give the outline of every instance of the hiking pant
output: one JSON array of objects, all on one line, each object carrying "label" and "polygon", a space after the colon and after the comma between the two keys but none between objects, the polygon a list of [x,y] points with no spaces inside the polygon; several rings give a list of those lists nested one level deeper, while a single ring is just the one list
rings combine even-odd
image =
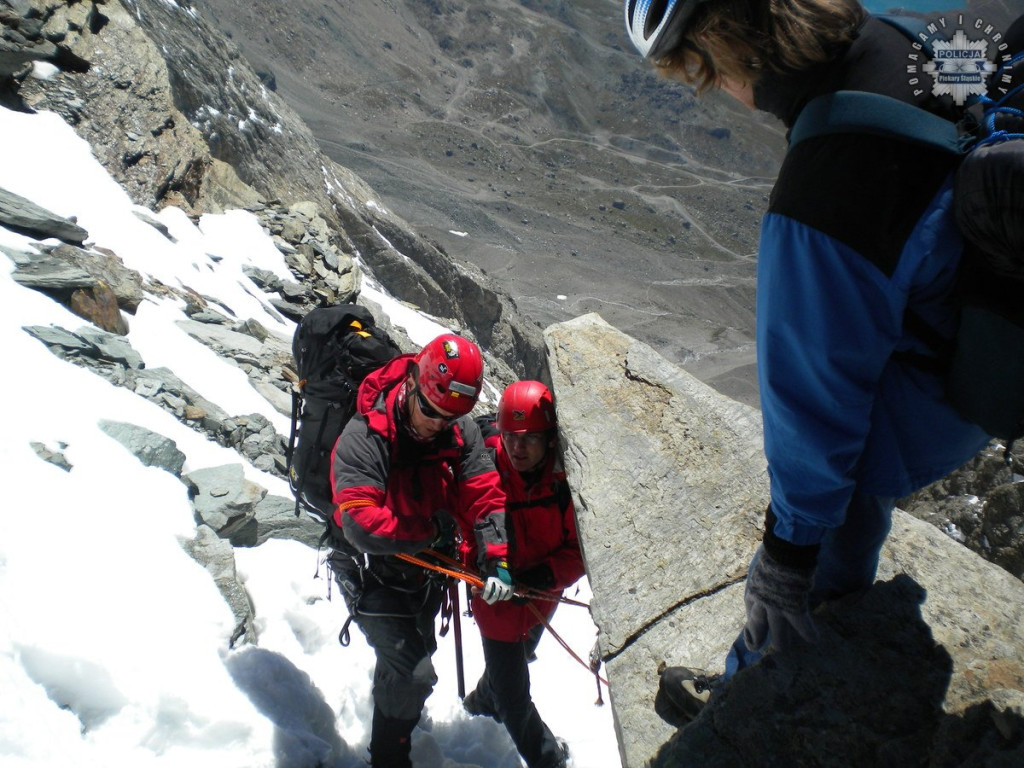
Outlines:
[{"label": "hiking pant", "polygon": [[419,720],[423,707],[437,680],[431,657],[437,647],[434,629],[443,598],[443,582],[429,579],[416,591],[404,591],[383,584],[368,573],[360,574],[349,558],[332,558],[331,565],[336,580],[342,587],[349,611],[376,654],[372,693],[374,710],[370,744],[371,766],[408,767],[412,732]]},{"label": "hiking pant", "polygon": [[[848,507],[843,525],[828,531],[821,543],[810,599],[811,609],[825,600],[834,599],[869,588],[874,582],[879,561],[879,554],[891,527],[896,498],[875,496],[855,491]],[[757,662],[763,656],[763,651],[751,651],[745,646],[742,629],[726,657],[725,678],[729,678],[736,672]]]},{"label": "hiking pant", "polygon": [[370,587],[362,594],[355,620],[375,653],[376,659],[373,681],[373,697],[375,704],[385,716],[395,718],[418,718],[427,699],[438,679],[430,659],[437,646],[434,631],[434,622],[442,603],[442,590],[438,583],[430,580],[419,593],[405,593],[383,586]]},{"label": "hiking pant", "polygon": [[544,629],[542,624],[533,628],[525,640],[517,642],[503,642],[482,637],[485,662],[485,671],[476,687],[476,695],[484,709],[493,710],[505,727],[514,744],[529,768],[554,768],[564,765],[564,758],[559,743],[541,718],[531,697],[528,659],[532,657]]}]

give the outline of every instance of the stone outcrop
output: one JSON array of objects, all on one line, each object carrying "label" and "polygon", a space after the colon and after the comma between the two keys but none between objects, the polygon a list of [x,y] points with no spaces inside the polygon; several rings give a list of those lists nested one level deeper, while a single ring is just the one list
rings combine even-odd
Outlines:
[{"label": "stone outcrop", "polygon": [[257,639],[257,633],[254,622],[255,612],[251,598],[237,574],[233,548],[230,542],[220,537],[216,531],[208,525],[200,524],[197,528],[195,537],[183,542],[183,546],[188,553],[207,570],[231,610],[236,622],[229,644],[233,647],[240,642],[255,643]]},{"label": "stone outcrop", "polygon": [[323,524],[303,512],[297,515],[294,498],[268,494],[254,507],[254,514],[250,521],[229,537],[231,544],[237,547],[257,547],[272,538],[298,541],[307,545],[312,549],[317,549],[321,544],[320,540],[324,530]]},{"label": "stone outcrop", "polygon": [[[24,330],[44,344],[58,357],[86,368],[117,386],[125,387],[157,405],[214,442],[234,448],[260,469],[283,478],[287,464],[285,456],[287,437],[280,435],[263,414],[244,414],[231,416],[214,403],[208,400],[166,368],[146,368],[142,357],[131,345],[129,339],[86,325],[73,332],[57,326],[29,326]],[[284,408],[285,393],[279,387],[266,382],[269,375],[264,369],[252,367],[250,378],[255,389],[263,394],[274,407]],[[282,366],[279,362],[275,369],[277,380],[282,388],[287,386]],[[237,361],[238,351],[222,351],[227,359]]]},{"label": "stone outcrop", "polygon": [[36,237],[56,237],[67,242],[81,244],[89,234],[74,222],[63,218],[14,193],[0,189],[0,223],[14,231]]},{"label": "stone outcrop", "polygon": [[240,529],[255,516],[255,506],[266,496],[267,490],[244,478],[242,465],[230,464],[225,466],[201,469],[189,473],[181,478],[189,488],[189,496],[195,510],[197,523],[211,527],[221,538],[228,538]]},{"label": "stone outcrop", "polygon": [[662,665],[682,665],[722,672],[725,653],[742,626],[744,569],[761,536],[760,523],[768,493],[759,413],[721,396],[647,348],[591,315],[550,327],[545,333],[567,472],[576,498],[579,529],[593,593],[592,612],[599,629],[599,650],[606,667],[623,766],[757,766],[770,764],[832,766],[1016,764],[1024,757],[1024,584],[929,525],[898,511],[874,588],[866,594],[823,606],[815,614],[823,641],[790,654],[775,654],[736,677],[693,723],[678,731],[658,718],[652,707]]},{"label": "stone outcrop", "polygon": [[946,477],[899,502],[899,506],[915,516],[932,524],[951,537],[1019,578],[1024,580],[1024,448],[1019,440],[1014,450],[1008,453],[1004,445],[995,440],[991,445],[963,466]]},{"label": "stone outcrop", "polygon": [[101,429],[124,446],[145,465],[158,467],[180,478],[186,458],[185,454],[178,449],[175,441],[137,425],[121,422],[104,420],[99,423]]},{"label": "stone outcrop", "polygon": [[[265,488],[246,478],[243,465],[236,464],[204,468],[182,475],[186,457],[173,440],[136,424],[103,420],[99,427],[120,443],[145,465],[160,468],[179,478],[187,486],[196,522],[196,536],[182,540],[182,547],[208,571],[236,620],[235,628],[230,638],[230,645],[258,642],[253,603],[243,582],[236,572],[234,548],[258,546],[271,538],[296,540],[314,549],[320,547],[324,524],[304,514],[297,515],[293,499],[268,494]],[[71,467],[60,451],[53,451],[36,442],[33,446],[40,458],[69,471]]]},{"label": "stone outcrop", "polygon": [[30,446],[39,458],[60,468],[65,471],[70,471],[74,467],[68,460],[64,452],[68,445],[62,442],[54,450],[43,443],[33,441]]}]

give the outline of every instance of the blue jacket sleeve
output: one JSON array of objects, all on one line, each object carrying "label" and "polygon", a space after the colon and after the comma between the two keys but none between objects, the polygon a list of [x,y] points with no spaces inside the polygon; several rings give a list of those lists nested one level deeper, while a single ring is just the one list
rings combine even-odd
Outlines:
[{"label": "blue jacket sleeve", "polygon": [[771,485],[772,506],[777,519],[775,535],[800,546],[819,543],[827,530],[841,524],[854,487],[854,472],[869,433],[875,395],[882,372],[900,337],[906,295],[887,276],[851,248],[785,216],[770,213],[763,221],[758,266],[757,325],[758,364],[765,446]]}]

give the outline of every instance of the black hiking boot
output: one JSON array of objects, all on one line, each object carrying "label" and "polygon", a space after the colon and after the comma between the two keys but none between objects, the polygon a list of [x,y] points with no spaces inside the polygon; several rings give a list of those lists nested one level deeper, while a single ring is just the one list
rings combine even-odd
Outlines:
[{"label": "black hiking boot", "polygon": [[566,741],[562,739],[557,739],[561,754],[561,762],[558,764],[558,768],[568,768],[569,764],[570,754],[569,747]]},{"label": "black hiking boot", "polygon": [[678,728],[688,724],[700,714],[713,692],[721,683],[721,675],[708,675],[702,670],[691,669],[686,667],[668,667],[661,674],[659,686],[655,701],[655,711],[662,719]]},{"label": "black hiking boot", "polygon": [[410,757],[412,733],[419,719],[391,718],[383,715],[379,708],[375,707],[371,725],[371,738],[369,746],[371,768],[413,768]]},{"label": "black hiking boot", "polygon": [[466,712],[473,716],[488,716],[500,723],[501,719],[489,699],[481,695],[476,688],[463,699],[463,707]]}]

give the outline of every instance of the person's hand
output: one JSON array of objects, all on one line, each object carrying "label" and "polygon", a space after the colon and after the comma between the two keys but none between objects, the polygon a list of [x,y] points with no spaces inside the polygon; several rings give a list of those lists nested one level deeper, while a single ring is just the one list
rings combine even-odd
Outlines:
[{"label": "person's hand", "polygon": [[495,575],[489,576],[485,582],[481,592],[481,597],[488,605],[492,605],[500,601],[507,601],[513,597],[514,591],[511,576],[507,568],[502,565],[498,565],[495,569]]},{"label": "person's hand", "polygon": [[743,631],[744,641],[748,649],[755,651],[760,650],[769,639],[776,650],[783,651],[794,646],[798,637],[809,643],[817,642],[818,633],[810,614],[808,600],[813,580],[814,568],[799,568],[783,565],[771,557],[762,546],[758,550],[752,561],[746,584],[744,599],[747,615],[747,621]]}]

